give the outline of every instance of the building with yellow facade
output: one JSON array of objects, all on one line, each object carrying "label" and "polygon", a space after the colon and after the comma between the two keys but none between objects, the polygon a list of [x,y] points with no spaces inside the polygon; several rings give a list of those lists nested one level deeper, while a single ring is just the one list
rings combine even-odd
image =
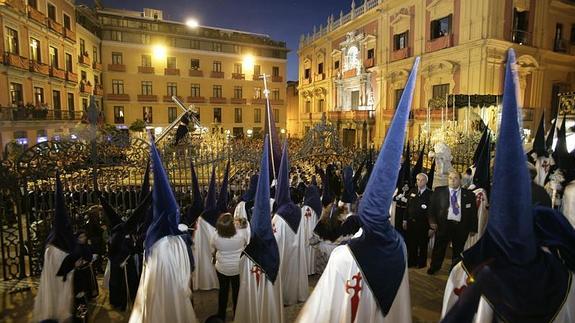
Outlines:
[{"label": "building with yellow facade", "polygon": [[362,4],[351,3],[351,11],[328,17],[328,21],[301,38],[299,49],[299,116],[297,122],[297,135],[301,136],[325,114],[329,122],[336,123],[345,145],[355,144],[362,147],[382,142],[416,55],[422,57],[414,98],[410,132],[412,137],[441,125],[442,120],[477,118],[482,112],[465,114],[463,109],[445,111],[432,102],[444,102],[449,94],[500,95],[502,91],[506,51],[513,47],[517,53],[524,121],[525,126],[534,127],[544,110],[547,123],[557,110],[557,93],[575,89],[575,1],[562,0],[491,0],[473,1],[451,0],[367,0]]},{"label": "building with yellow facade", "polygon": [[31,146],[38,142],[73,134],[75,126],[84,119],[90,95],[94,95],[105,122],[126,129],[138,119],[159,132],[182,112],[170,99],[174,94],[187,104],[194,104],[200,115],[200,123],[207,129],[237,136],[249,135],[262,131],[265,112],[264,84],[261,75],[265,74],[277,126],[284,130],[286,123],[285,101],[287,50],[285,42],[275,41],[268,36],[234,30],[193,25],[164,19],[162,11],[147,8],[140,12],[103,8],[93,9],[76,5],[70,0],[0,0],[1,51],[3,55],[0,66],[0,142],[2,151],[6,143],[15,141],[25,146]]}]

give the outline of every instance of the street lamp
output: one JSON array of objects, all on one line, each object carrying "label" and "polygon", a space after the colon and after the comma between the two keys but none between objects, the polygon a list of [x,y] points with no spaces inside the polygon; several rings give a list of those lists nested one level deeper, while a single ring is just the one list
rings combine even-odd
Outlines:
[{"label": "street lamp", "polygon": [[166,47],[160,44],[156,44],[153,48],[153,53],[154,57],[158,59],[162,59],[166,57]]},{"label": "street lamp", "polygon": [[[255,60],[254,56],[250,54],[246,54],[243,59],[243,67],[244,71],[252,70],[253,72],[254,63],[255,65]],[[254,75],[254,77],[259,77],[259,75]]]},{"label": "street lamp", "polygon": [[186,20],[186,25],[190,28],[195,28],[199,27],[199,21],[193,18],[190,18]]},{"label": "street lamp", "polygon": [[248,138],[251,138],[253,134],[253,130],[251,129],[249,129],[246,131]]}]

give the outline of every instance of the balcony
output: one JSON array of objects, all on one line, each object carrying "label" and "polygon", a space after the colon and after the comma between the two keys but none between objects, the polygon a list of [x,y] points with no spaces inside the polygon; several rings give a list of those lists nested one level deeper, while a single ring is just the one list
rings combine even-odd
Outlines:
[{"label": "balcony", "polygon": [[12,8],[21,13],[25,13],[26,11],[26,9],[25,2],[21,0],[4,0],[0,3],[3,3],[8,6]]},{"label": "balcony", "polygon": [[213,71],[210,73],[210,77],[213,78],[224,78],[225,74],[223,73],[225,72]]},{"label": "balcony", "polygon": [[364,61],[364,67],[366,68],[370,68],[374,66],[375,66],[375,59],[373,58],[369,58],[365,60]]},{"label": "balcony", "polygon": [[40,107],[36,106],[30,106],[28,107],[15,108],[5,107],[0,107],[0,121],[29,121],[33,122],[40,121],[80,121],[82,118],[82,111],[66,111],[58,109],[54,110]]},{"label": "balcony", "polygon": [[95,61],[93,63],[93,69],[94,69],[98,71],[102,71],[103,69],[102,64]]},{"label": "balcony", "polygon": [[375,111],[371,110],[352,110],[348,111],[328,111],[330,120],[352,121],[354,122],[361,123],[365,121],[369,124],[373,124],[375,121]]},{"label": "balcony", "polygon": [[110,93],[106,95],[106,99],[112,101],[130,101],[130,96],[127,94],[110,94]]},{"label": "balcony", "polygon": [[199,96],[188,96],[186,101],[188,102],[186,103],[205,103],[206,101],[207,100],[203,97]]},{"label": "balcony", "polygon": [[255,74],[254,72],[252,79],[254,81],[260,81],[262,79],[260,74]]},{"label": "balcony", "polygon": [[75,73],[68,71],[66,73],[66,79],[68,82],[77,83],[78,83],[78,75]]},{"label": "balcony", "polygon": [[101,85],[96,85],[93,92],[95,96],[103,96],[104,94],[104,93],[103,89]]},{"label": "balcony", "polygon": [[48,25],[49,29],[57,33],[58,34],[63,35],[64,33],[64,29],[62,25],[55,21],[49,18],[48,21]]},{"label": "balcony", "polygon": [[189,76],[192,77],[203,77],[203,71],[194,69],[190,69],[189,72]]},{"label": "balcony", "polygon": [[76,42],[76,33],[70,29],[64,28],[64,35],[65,39],[67,39],[74,43]]},{"label": "balcony", "polygon": [[53,77],[58,78],[62,80],[65,80],[66,78],[66,72],[63,70],[59,69],[56,67],[50,67],[50,76]]},{"label": "balcony", "polygon": [[32,72],[40,74],[47,76],[50,74],[49,71],[49,66],[45,64],[35,61],[31,60],[29,63],[29,70]]},{"label": "balcony", "polygon": [[244,98],[231,98],[230,101],[231,104],[238,104],[245,105],[247,100]]},{"label": "balcony", "polygon": [[304,78],[302,79],[302,83],[303,85],[307,85],[311,83],[311,77],[309,78]]},{"label": "balcony", "polygon": [[251,103],[255,105],[265,105],[266,103],[266,99],[264,98],[255,98],[251,100]]},{"label": "balcony", "polygon": [[[170,95],[164,95],[163,98],[163,102],[173,103],[172,96]],[[177,96],[178,99],[182,102],[183,102],[183,100],[181,96]]]},{"label": "balcony", "polygon": [[403,47],[405,48],[398,49],[392,52],[391,53],[391,61],[396,61],[404,59],[410,57],[410,48],[408,47]]},{"label": "balcony", "polygon": [[554,42],[554,46],[553,51],[556,52],[563,53],[567,53],[569,50],[569,45],[566,39],[556,39]]},{"label": "balcony", "polygon": [[157,102],[158,100],[158,99],[157,95],[147,95],[139,94],[141,95],[137,95],[137,100],[140,102]]},{"label": "balcony", "polygon": [[44,26],[46,25],[46,16],[42,13],[36,9],[29,5],[27,6],[28,10],[28,16],[30,19],[35,21],[40,24]]},{"label": "balcony", "polygon": [[83,83],[84,81],[83,79],[82,82],[80,85],[80,90],[81,94],[92,94],[93,90],[93,88],[91,84],[89,83]]},{"label": "balcony", "polygon": [[239,80],[244,80],[245,78],[245,74],[241,73],[232,73],[232,79]]},{"label": "balcony", "polygon": [[278,99],[271,99],[270,101],[270,105],[282,105],[284,104],[284,100]]},{"label": "balcony", "polygon": [[276,76],[272,76],[272,82],[283,82],[283,78],[282,76],[274,75]]},{"label": "balcony", "polygon": [[210,99],[210,103],[213,104],[225,104],[227,103],[227,99],[222,97],[211,97]]},{"label": "balcony", "polygon": [[354,77],[357,75],[357,69],[355,68],[348,70],[343,73],[343,77],[344,79]]},{"label": "balcony", "polygon": [[169,76],[167,75],[178,76],[180,75],[180,69],[176,68],[165,68],[164,73],[164,75]]},{"label": "balcony", "polygon": [[26,58],[13,53],[7,52],[5,52],[4,57],[4,64],[14,67],[22,69],[29,69],[29,60]]},{"label": "balcony", "polygon": [[527,31],[521,30],[514,30],[512,31],[511,40],[514,44],[515,43],[522,45],[530,45],[530,41],[531,35],[532,34]]},{"label": "balcony", "polygon": [[87,56],[86,52],[85,54],[79,56],[78,61],[81,64],[86,66],[90,66],[91,65],[91,61],[88,54]]},{"label": "balcony", "polygon": [[126,72],[126,65],[122,64],[108,64],[108,71],[119,72]]},{"label": "balcony", "polygon": [[138,66],[138,73],[147,74],[154,74],[155,72],[155,71],[154,67],[148,66]]},{"label": "balcony", "polygon": [[314,76],[314,81],[321,81],[325,80],[325,73],[319,73]]},{"label": "balcony", "polygon": [[453,34],[449,34],[427,41],[426,46],[426,52],[432,52],[440,50],[446,48],[451,47],[453,44]]}]

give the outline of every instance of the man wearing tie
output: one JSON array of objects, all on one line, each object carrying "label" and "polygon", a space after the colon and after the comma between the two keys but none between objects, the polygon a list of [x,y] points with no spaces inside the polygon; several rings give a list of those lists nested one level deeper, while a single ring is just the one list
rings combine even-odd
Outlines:
[{"label": "man wearing tie", "polygon": [[431,196],[430,223],[432,230],[435,230],[435,242],[432,253],[431,263],[427,273],[432,275],[440,269],[444,258],[447,247],[450,241],[453,247],[452,260],[452,267],[461,260],[460,256],[468,236],[477,234],[477,209],[475,199],[473,192],[461,187],[461,176],[455,169],[449,173],[448,180],[448,186],[437,187]]},{"label": "man wearing tie", "polygon": [[408,255],[408,266],[411,267],[425,268],[427,264],[427,257],[429,229],[429,218],[430,202],[432,191],[427,188],[428,176],[423,173],[416,174],[416,182],[417,186],[411,189],[407,193],[407,206],[403,223],[403,228],[406,232]]}]

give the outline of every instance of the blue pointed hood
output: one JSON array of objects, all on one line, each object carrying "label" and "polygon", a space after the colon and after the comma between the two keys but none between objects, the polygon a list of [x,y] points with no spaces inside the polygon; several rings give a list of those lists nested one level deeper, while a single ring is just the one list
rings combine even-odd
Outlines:
[{"label": "blue pointed hood", "polygon": [[281,162],[278,174],[278,179],[276,188],[275,201],[277,208],[276,215],[280,215],[293,231],[295,233],[297,233],[301,219],[301,209],[296,204],[292,202],[290,194],[289,177],[289,161],[287,139],[284,143],[282,153]]},{"label": "blue pointed hood", "polygon": [[153,215],[152,222],[149,226],[144,244],[147,256],[149,254],[155,242],[167,236],[179,235],[182,233],[177,229],[180,222],[180,211],[159,154],[154,142],[152,140],[151,147],[151,156],[154,180],[152,191],[152,203]]},{"label": "blue pointed hood", "polygon": [[305,192],[304,200],[303,204],[312,208],[316,214],[318,218],[321,216],[322,210],[322,205],[321,201],[319,188],[315,185],[314,184],[310,184],[310,185],[306,187]]},{"label": "blue pointed hood", "polygon": [[533,143],[532,151],[539,157],[545,156],[546,158],[548,155],[548,151],[546,146],[544,128],[544,111],[541,117],[540,122],[535,135]]},{"label": "blue pointed hood", "polygon": [[273,234],[271,222],[269,175],[269,138],[266,134],[264,141],[264,146],[260,166],[260,174],[257,187],[253,213],[250,224],[251,232],[251,237],[250,242],[246,247],[244,253],[262,269],[271,283],[275,283],[278,274],[280,261],[278,245]]},{"label": "blue pointed hood", "polygon": [[204,202],[200,191],[198,179],[193,162],[191,162],[192,193],[192,201],[190,206],[187,212],[185,224],[189,226],[194,223],[204,210]]},{"label": "blue pointed hood", "polygon": [[365,277],[367,283],[375,298],[383,316],[387,315],[395,298],[403,277],[406,268],[405,249],[405,244],[397,231],[391,226],[389,211],[399,174],[401,158],[408,120],[414,92],[420,58],[416,56],[413,67],[408,79],[386,137],[376,161],[359,206],[358,214],[362,224],[363,234],[358,238],[352,239],[349,243],[349,247]]},{"label": "blue pointed hood", "polygon": [[220,189],[220,193],[218,197],[217,206],[217,208],[220,213],[224,213],[228,211],[228,198],[229,200],[228,191],[229,175],[230,161],[228,160],[225,171],[224,176]]},{"label": "blue pointed hood", "polygon": [[250,177],[250,181],[249,186],[247,191],[242,195],[241,200],[245,202],[252,202],[255,197],[256,190],[257,188],[258,178],[258,174],[255,174]]},{"label": "blue pointed hood", "polygon": [[212,172],[207,194],[205,201],[204,207],[204,211],[202,212],[201,217],[207,222],[215,228],[217,220],[219,216],[220,212],[219,213],[216,197],[216,188],[215,167],[216,166],[212,167]]},{"label": "blue pointed hood", "polygon": [[353,171],[352,167],[348,165],[343,170],[343,189],[342,196],[340,200],[344,203],[351,203],[355,202],[356,198],[356,196],[353,179]]},{"label": "blue pointed hood", "polygon": [[65,202],[63,190],[59,172],[56,172],[56,182],[54,212],[54,218],[51,230],[46,241],[46,244],[50,244],[67,253],[71,253],[74,249],[76,243]]}]

